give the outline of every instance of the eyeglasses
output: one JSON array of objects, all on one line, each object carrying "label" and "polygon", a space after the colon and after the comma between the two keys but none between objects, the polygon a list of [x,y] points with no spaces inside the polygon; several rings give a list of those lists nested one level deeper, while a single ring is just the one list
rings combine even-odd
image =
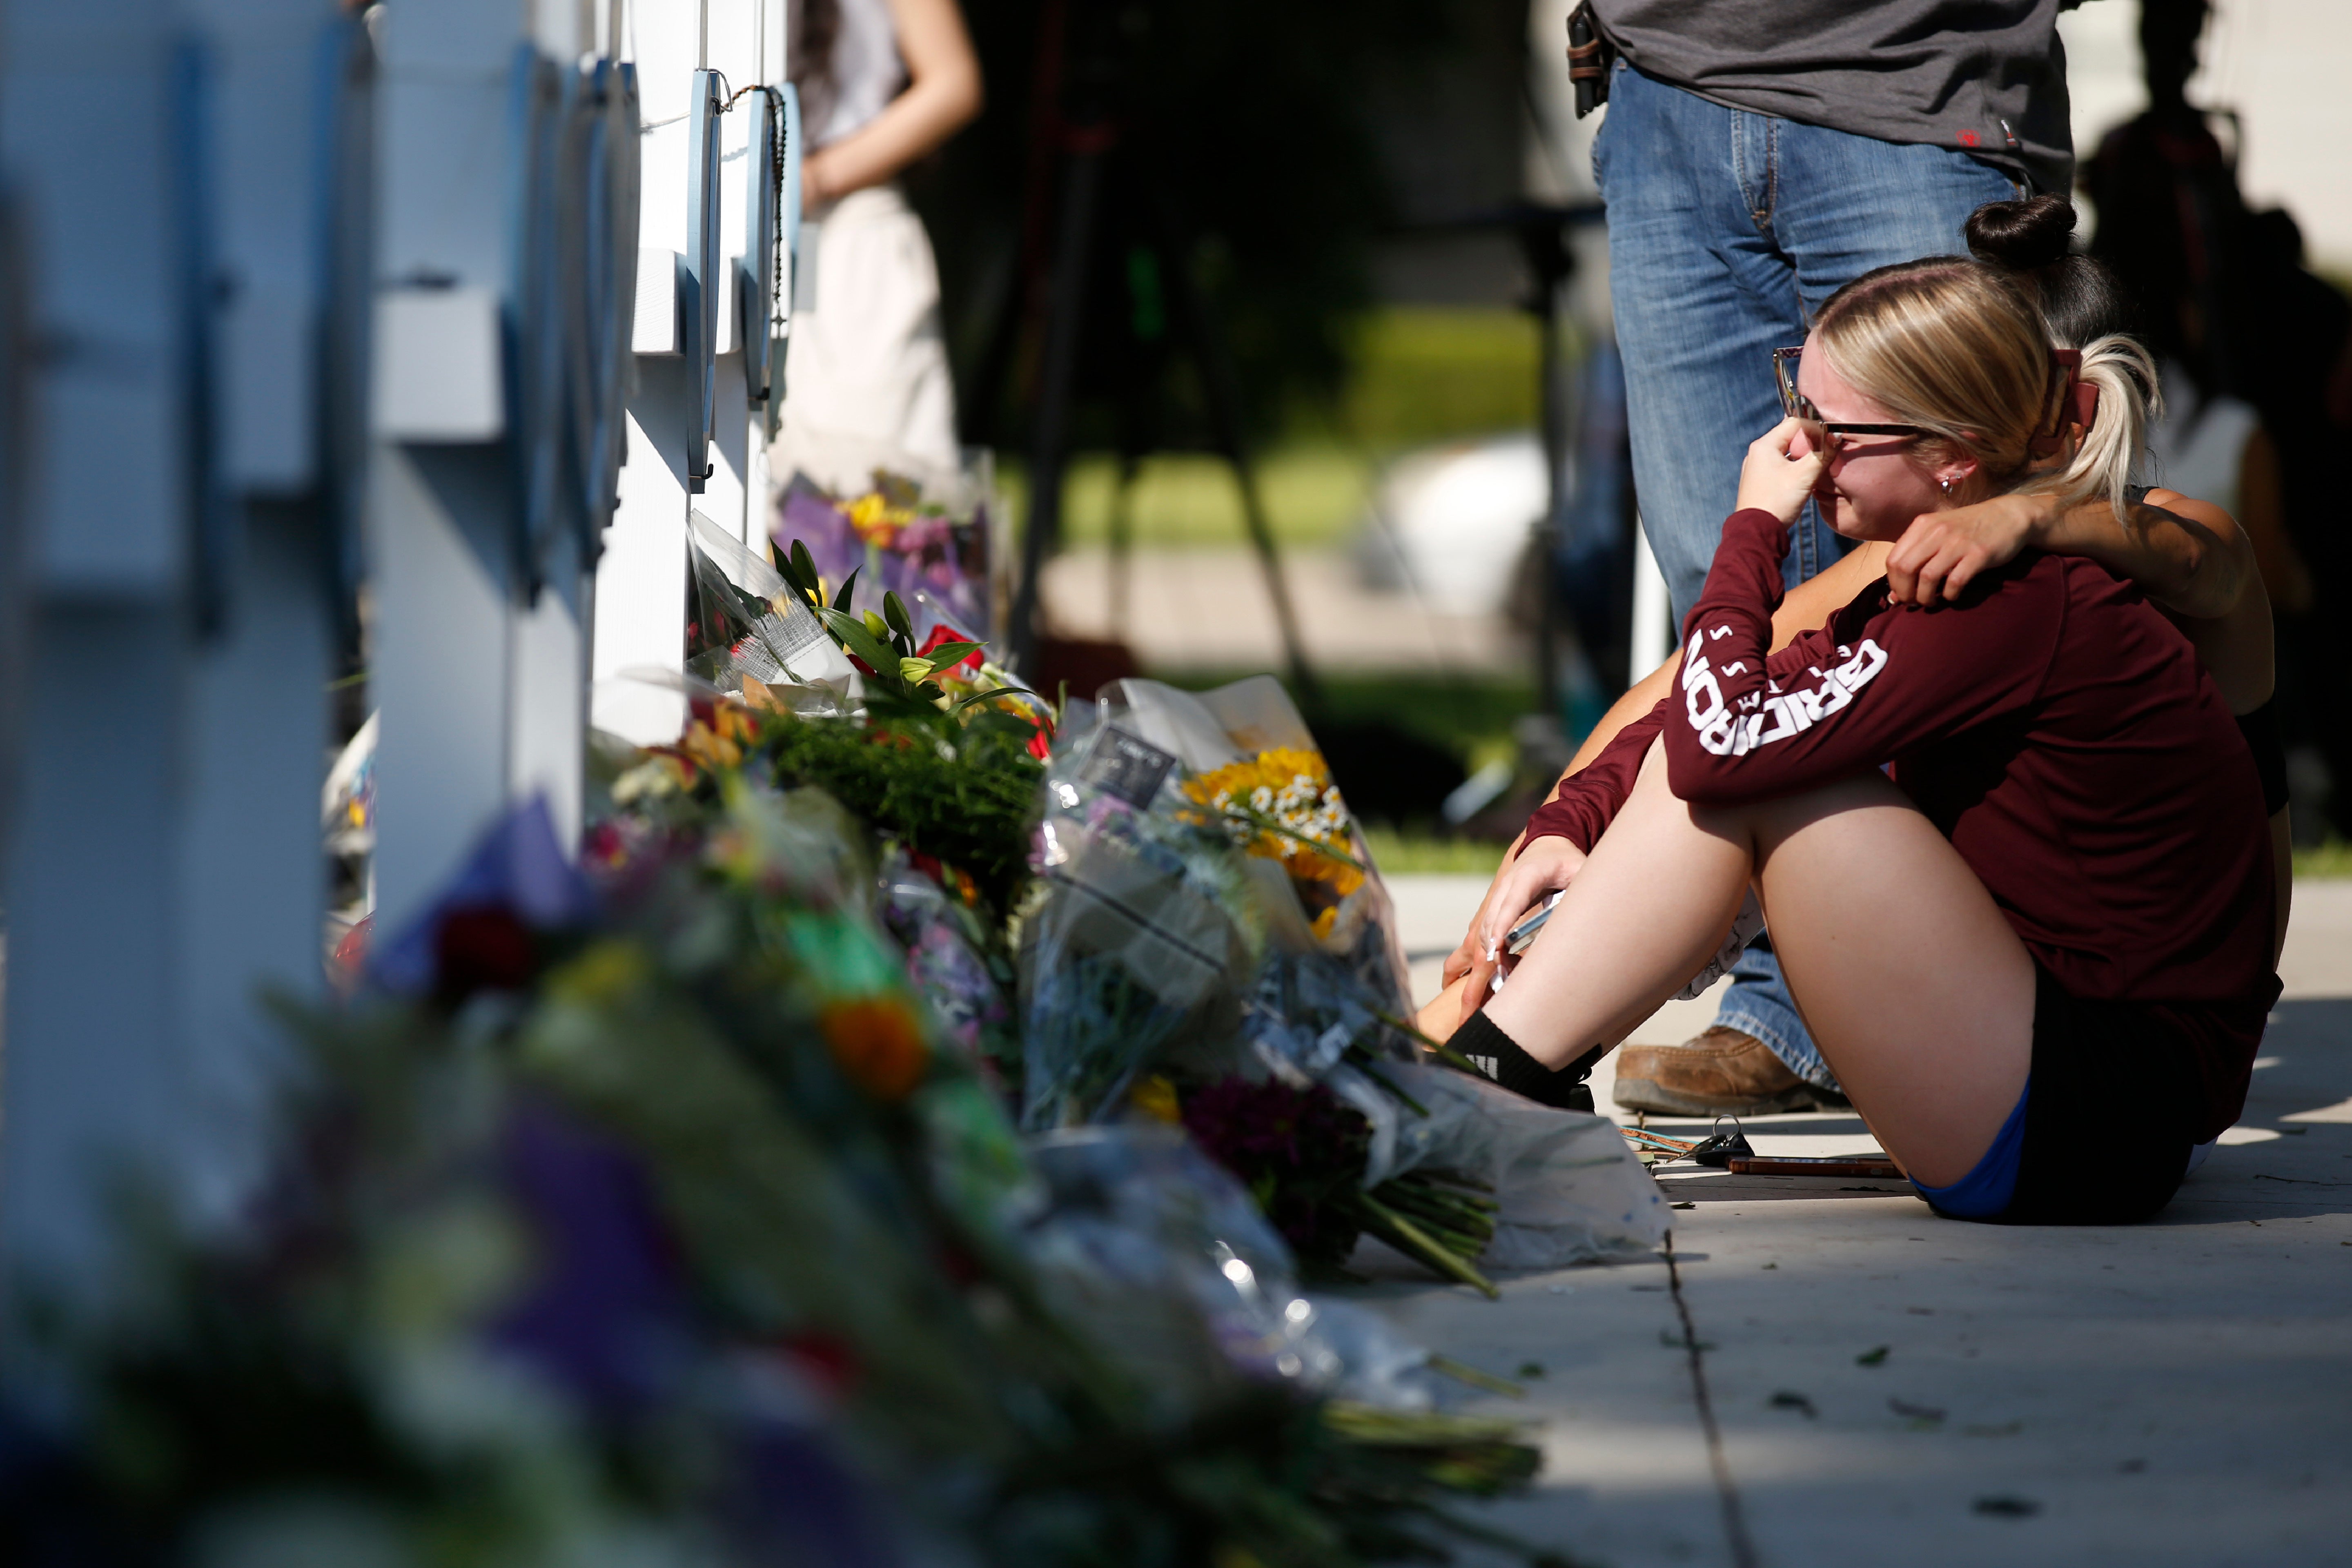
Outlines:
[{"label": "eyeglasses", "polygon": [[1796,388],[1801,346],[1772,350],[1772,358],[1781,405],[1787,416],[1822,424],[1828,434],[1894,436],[1914,438],[1928,437],[1934,433],[1923,427],[1908,424],[1835,422],[1823,421],[1817,407]]}]

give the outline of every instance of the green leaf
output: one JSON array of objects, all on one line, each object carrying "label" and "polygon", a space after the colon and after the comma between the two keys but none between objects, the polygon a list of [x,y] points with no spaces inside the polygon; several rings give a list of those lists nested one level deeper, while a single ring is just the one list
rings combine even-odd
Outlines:
[{"label": "green leaf", "polygon": [[1425,1363],[1431,1370],[1481,1390],[1512,1398],[1525,1398],[1527,1392],[1525,1388],[1510,1381],[1486,1373],[1477,1368],[1433,1352]]},{"label": "green leaf", "polygon": [[897,674],[897,660],[871,634],[862,620],[839,609],[826,609],[821,612],[827,626],[849,652],[856,656],[877,674],[887,677]]},{"label": "green leaf", "polygon": [[984,646],[975,642],[951,642],[940,645],[924,657],[933,671],[942,671],[951,668]]},{"label": "green leaf", "polygon": [[855,583],[861,568],[853,568],[845,579],[835,597],[832,607],[837,611],[846,611],[850,605]]},{"label": "green leaf", "polygon": [[1881,1345],[1854,1357],[1856,1364],[1865,1366],[1876,1366],[1884,1363],[1887,1359],[1890,1352],[1890,1346]]},{"label": "green leaf", "polygon": [[883,614],[889,627],[906,637],[911,642],[914,637],[912,624],[903,605],[894,591],[886,591],[883,600]]},{"label": "green leaf", "polygon": [[805,598],[806,592],[788,552],[775,557],[776,568],[780,575],[791,588]]}]

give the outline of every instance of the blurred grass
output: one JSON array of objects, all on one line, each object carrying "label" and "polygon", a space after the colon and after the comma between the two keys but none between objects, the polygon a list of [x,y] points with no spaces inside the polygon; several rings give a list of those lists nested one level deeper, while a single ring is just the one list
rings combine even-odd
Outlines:
[{"label": "blurred grass", "polygon": [[[1293,548],[1328,547],[1344,539],[1363,508],[1378,466],[1374,455],[1330,440],[1295,440],[1259,455],[1256,465],[1261,497],[1277,543]],[[1142,462],[1130,500],[1131,540],[1138,548],[1180,549],[1242,545],[1248,540],[1238,484],[1223,459],[1201,453],[1155,455]],[[1087,453],[1073,460],[1065,489],[1064,548],[1103,546],[1108,542],[1118,460],[1111,454]],[[1000,455],[998,473],[1016,524],[1025,523],[1028,509],[1025,465]]]},{"label": "blurred grass", "polygon": [[[1394,308],[1373,312],[1359,328],[1354,369],[1335,409],[1296,411],[1284,436],[1257,454],[1258,480],[1273,532],[1279,544],[1304,548],[1328,547],[1343,540],[1362,510],[1381,464],[1402,451],[1437,442],[1532,426],[1537,416],[1538,334],[1530,318],[1512,310]],[[1241,544],[1247,540],[1238,486],[1221,458],[1190,452],[1153,456],[1141,463],[1130,503],[1132,539],[1139,548],[1192,548]],[[1087,451],[1074,458],[1065,490],[1064,546],[1099,546],[1108,542],[1118,463],[1111,453]],[[1025,453],[1000,452],[997,469],[1017,531],[1028,511]]]},{"label": "blurred grass", "polygon": [[1354,369],[1336,411],[1339,427],[1361,444],[1388,450],[1498,430],[1532,427],[1538,419],[1540,336],[1532,317],[1514,310],[1392,308],[1370,314],[1356,335]]},{"label": "blurred grass", "polygon": [[1400,832],[1375,826],[1366,831],[1376,867],[1386,876],[1425,874],[1472,874],[1490,879],[1501,863],[1505,845]]},{"label": "blurred grass", "polygon": [[2295,849],[2294,857],[2294,873],[2297,879],[2322,879],[2352,878],[2352,843],[2332,837],[2317,847]]}]

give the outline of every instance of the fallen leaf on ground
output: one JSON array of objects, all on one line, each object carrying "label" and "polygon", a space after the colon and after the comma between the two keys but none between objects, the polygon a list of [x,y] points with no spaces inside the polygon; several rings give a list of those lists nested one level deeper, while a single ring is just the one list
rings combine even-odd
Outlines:
[{"label": "fallen leaf on ground", "polygon": [[1972,1505],[1972,1512],[1990,1517],[2026,1518],[2038,1514],[2043,1506],[2037,1500],[2009,1495],[1990,1495],[1978,1498]]}]

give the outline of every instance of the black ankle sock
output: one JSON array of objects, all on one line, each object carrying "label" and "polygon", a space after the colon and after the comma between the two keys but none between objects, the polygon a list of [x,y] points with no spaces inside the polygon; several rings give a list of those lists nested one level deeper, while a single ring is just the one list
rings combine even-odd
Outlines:
[{"label": "black ankle sock", "polygon": [[1481,1009],[1461,1025],[1446,1044],[1504,1087],[1542,1105],[1591,1112],[1595,1106],[1586,1079],[1608,1047],[1598,1047],[1558,1070],[1545,1067],[1514,1041]]}]

